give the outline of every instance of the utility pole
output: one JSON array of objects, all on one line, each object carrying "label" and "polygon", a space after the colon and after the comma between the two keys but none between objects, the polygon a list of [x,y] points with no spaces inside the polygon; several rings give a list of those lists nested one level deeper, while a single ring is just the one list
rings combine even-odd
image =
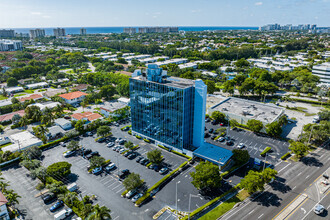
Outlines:
[{"label": "utility pole", "polygon": [[176,181],[176,211],[177,219],[179,219],[178,212],[178,199],[177,196],[178,198],[177,193],[177,184],[181,183],[180,182],[179,180],[177,183]]}]

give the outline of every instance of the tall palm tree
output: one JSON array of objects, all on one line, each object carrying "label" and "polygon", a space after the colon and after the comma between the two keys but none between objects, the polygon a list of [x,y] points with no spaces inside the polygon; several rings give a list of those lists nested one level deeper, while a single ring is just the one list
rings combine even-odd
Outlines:
[{"label": "tall palm tree", "polygon": [[74,201],[78,200],[77,193],[73,192],[73,193],[60,194],[58,197],[58,198],[66,203],[71,204],[71,206],[74,202]]},{"label": "tall palm tree", "polygon": [[27,117],[24,116],[20,119],[19,124],[19,125],[25,128],[26,131],[27,128],[28,123],[29,125],[29,121]]},{"label": "tall palm tree", "polygon": [[57,115],[61,116],[63,113],[63,106],[59,105],[57,105],[53,110],[56,114]]},{"label": "tall palm tree", "polygon": [[21,198],[21,196],[19,196],[16,192],[15,194],[14,190],[6,190],[4,193],[6,198],[8,201],[7,205],[8,204],[10,206],[15,206],[15,204],[19,204],[18,198]]},{"label": "tall palm tree", "polygon": [[7,186],[8,186],[10,185],[6,182],[0,181],[0,189],[2,192],[5,191]]},{"label": "tall palm tree", "polygon": [[100,220],[111,219],[111,215],[110,214],[111,210],[104,206],[100,207],[99,204],[96,204],[93,209],[93,212],[89,215],[87,219],[90,220]]}]

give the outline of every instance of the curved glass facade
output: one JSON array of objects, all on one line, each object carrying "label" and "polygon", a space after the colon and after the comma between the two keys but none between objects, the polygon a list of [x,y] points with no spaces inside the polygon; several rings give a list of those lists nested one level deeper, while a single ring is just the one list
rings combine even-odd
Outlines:
[{"label": "curved glass facade", "polygon": [[192,144],[193,137],[194,97],[194,86],[179,87],[171,86],[164,83],[159,83],[140,79],[130,78],[130,98],[132,126],[132,130],[145,136],[158,141],[182,150],[183,148],[188,149]]}]

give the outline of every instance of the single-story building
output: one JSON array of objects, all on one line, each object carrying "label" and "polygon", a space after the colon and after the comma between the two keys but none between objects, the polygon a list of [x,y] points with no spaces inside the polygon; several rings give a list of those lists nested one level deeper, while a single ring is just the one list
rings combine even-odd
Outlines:
[{"label": "single-story building", "polygon": [[4,196],[2,192],[0,192],[0,218],[4,220],[10,220],[10,217],[7,209],[7,205],[5,205],[9,202],[8,201],[5,196]]},{"label": "single-story building", "polygon": [[103,118],[100,114],[91,112],[87,112],[83,113],[76,113],[71,115],[72,120],[78,121],[79,120],[86,120],[87,122],[91,122],[98,119],[103,119]]},{"label": "single-story building", "polygon": [[72,127],[71,121],[68,120],[63,118],[59,118],[54,120],[56,126],[57,125],[61,127],[62,129],[67,130],[71,129]]},{"label": "single-story building", "polygon": [[2,146],[2,145],[10,143],[12,141],[7,137],[0,137],[0,146]]},{"label": "single-story building", "polygon": [[1,100],[0,103],[0,107],[9,106],[7,105],[12,105],[12,104],[11,100],[7,99],[5,100]]},{"label": "single-story building", "polygon": [[88,94],[80,91],[74,91],[76,92],[72,92],[64,94],[59,95],[59,97],[61,97],[66,103],[71,104],[77,104],[83,101]]},{"label": "single-story building", "polygon": [[87,89],[90,85],[86,84],[79,84],[74,87],[72,87],[72,90],[86,91]]},{"label": "single-story building", "polygon": [[49,84],[46,82],[38,82],[40,83],[35,83],[27,85],[25,86],[29,89],[31,89],[44,88],[49,87]]},{"label": "single-story building", "polygon": [[23,87],[17,86],[18,87],[13,87],[5,88],[5,91],[8,93],[14,93],[23,92],[24,91]]},{"label": "single-story building", "polygon": [[2,123],[6,122],[11,121],[14,115],[18,115],[22,117],[25,115],[25,111],[23,110],[19,110],[19,111],[8,113],[9,114],[0,115],[0,122]]},{"label": "single-story building", "polygon": [[118,98],[117,101],[125,104],[128,105],[130,104],[130,99],[129,98],[121,97],[122,98]]},{"label": "single-story building", "polygon": [[58,102],[54,102],[50,101],[51,102],[39,103],[35,103],[28,105],[30,106],[34,106],[32,105],[37,106],[38,106],[42,112],[45,108],[51,109],[59,105],[60,105],[62,104]]},{"label": "single-story building", "polygon": [[48,129],[48,133],[46,135],[48,139],[50,139],[59,138],[63,136],[65,132],[60,126],[54,125],[56,126],[49,127]]},{"label": "single-story building", "polygon": [[196,149],[193,153],[194,156],[211,162],[215,164],[219,165],[220,169],[221,169],[228,164],[230,160],[233,155],[232,151],[206,142],[204,142],[203,145]]},{"label": "single-story building", "polygon": [[105,102],[103,106],[101,107],[100,108],[100,113],[107,117],[112,116],[116,116],[113,112],[119,109],[123,108],[128,105],[124,102],[119,102],[118,100],[114,100],[116,101]]},{"label": "single-story building", "polygon": [[38,100],[43,98],[43,95],[41,94],[32,94],[32,95],[20,98],[19,101],[22,102],[29,100],[33,100],[31,99],[35,100]]},{"label": "single-story building", "polygon": [[13,144],[2,148],[3,151],[9,151],[14,152],[20,150],[21,150],[34,146],[39,146],[43,144],[41,140],[28,131],[22,131],[24,132],[17,133],[10,136],[8,137],[12,140],[11,141]]},{"label": "single-story building", "polygon": [[49,98],[53,97],[59,94],[67,92],[66,91],[66,89],[54,89],[52,90],[48,90],[50,91],[43,92],[43,95]]}]

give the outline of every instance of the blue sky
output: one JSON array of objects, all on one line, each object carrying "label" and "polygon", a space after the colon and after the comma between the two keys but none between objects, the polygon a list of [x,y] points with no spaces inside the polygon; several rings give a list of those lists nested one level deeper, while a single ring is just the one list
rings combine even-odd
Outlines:
[{"label": "blue sky", "polygon": [[0,28],[57,27],[127,26],[162,26],[166,25],[177,26],[259,26],[270,23],[275,23],[284,24],[291,23],[295,25],[308,23],[320,26],[330,26],[330,0],[139,0],[141,1],[133,0],[0,0]]}]

